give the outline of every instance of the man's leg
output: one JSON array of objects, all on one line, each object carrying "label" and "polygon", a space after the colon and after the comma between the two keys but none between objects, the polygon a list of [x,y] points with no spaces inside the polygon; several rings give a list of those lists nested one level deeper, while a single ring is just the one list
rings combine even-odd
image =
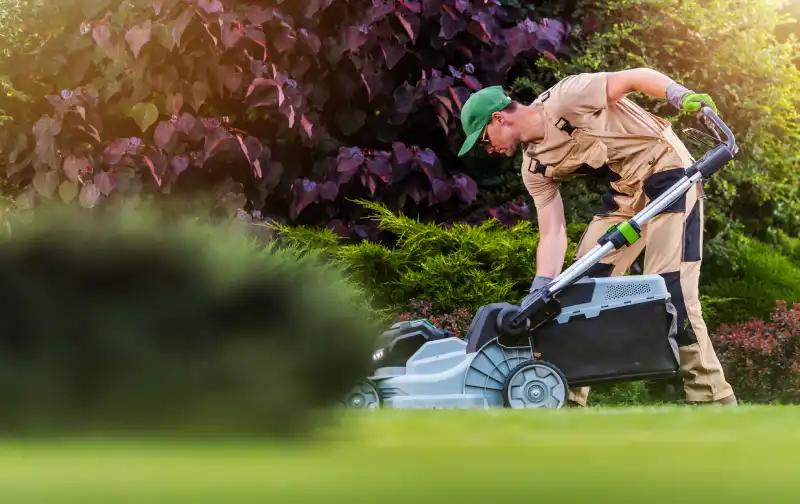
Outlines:
[{"label": "man's leg", "polygon": [[[603,196],[604,205],[601,209],[600,214],[594,217],[588,226],[576,248],[574,259],[576,260],[582,257],[597,245],[598,239],[604,235],[610,226],[629,220],[635,213],[631,207],[632,198],[618,194],[614,195],[610,192]],[[644,247],[646,241],[641,239],[629,247],[612,251],[605,258],[588,270],[585,276],[593,278],[623,275],[639,255]],[[570,388],[568,400],[578,406],[586,406],[590,389],[589,386]]]},{"label": "man's leg", "polygon": [[[684,197],[646,224],[646,247],[644,269],[644,274],[659,274],[664,278],[678,316],[678,333],[676,338],[679,347],[680,369],[687,401],[693,402],[734,401],[733,389],[725,378],[723,370],[709,338],[708,331],[702,316],[699,298],[699,278],[702,259],[703,235],[703,200],[698,197],[700,187],[688,190]],[[645,183],[643,187],[649,198],[654,199],[683,175],[683,169],[653,174]]]}]

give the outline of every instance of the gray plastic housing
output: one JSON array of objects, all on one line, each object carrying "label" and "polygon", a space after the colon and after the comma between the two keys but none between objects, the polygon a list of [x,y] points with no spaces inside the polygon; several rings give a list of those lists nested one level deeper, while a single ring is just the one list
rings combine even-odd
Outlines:
[{"label": "gray plastic housing", "polygon": [[[498,344],[496,340],[492,340],[468,354],[466,341],[456,337],[450,337],[424,343],[407,361],[406,365],[378,368],[370,378],[377,384],[384,407],[403,409],[470,409],[502,408],[504,403],[502,394],[506,379],[510,372],[519,364],[534,357],[530,347],[510,348]],[[605,310],[654,301],[667,301],[671,298],[661,275],[643,275],[629,277],[593,278],[594,286],[590,298],[584,302],[565,307],[556,320],[559,324],[568,324],[573,317],[583,315],[587,318],[596,317]]]}]

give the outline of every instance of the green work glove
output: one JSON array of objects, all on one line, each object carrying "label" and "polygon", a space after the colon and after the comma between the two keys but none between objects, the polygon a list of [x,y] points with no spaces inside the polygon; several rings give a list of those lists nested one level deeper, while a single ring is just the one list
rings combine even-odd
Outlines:
[{"label": "green work glove", "polygon": [[667,87],[666,94],[666,98],[670,104],[681,111],[690,113],[697,112],[701,109],[704,103],[710,107],[714,112],[718,114],[718,109],[708,94],[702,94],[696,93],[676,83],[672,83]]},{"label": "green work glove", "polygon": [[710,107],[714,112],[718,114],[717,108],[710,96],[706,94],[691,93],[691,92],[685,96],[682,101],[682,110],[691,113],[699,111],[704,104]]}]

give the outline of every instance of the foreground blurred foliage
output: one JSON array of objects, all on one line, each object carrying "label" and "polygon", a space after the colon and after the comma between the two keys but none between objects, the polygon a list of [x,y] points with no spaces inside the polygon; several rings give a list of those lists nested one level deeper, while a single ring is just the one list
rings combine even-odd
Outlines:
[{"label": "foreground blurred foliage", "polygon": [[0,244],[0,370],[0,433],[19,435],[162,432],[193,434],[304,434],[321,420],[317,411],[336,404],[353,381],[368,372],[371,346],[382,321],[371,311],[362,292],[333,267],[308,254],[259,244],[247,235],[186,221],[168,226],[142,214],[117,214],[88,220],[64,211],[57,214],[42,212],[33,219],[16,218]]}]

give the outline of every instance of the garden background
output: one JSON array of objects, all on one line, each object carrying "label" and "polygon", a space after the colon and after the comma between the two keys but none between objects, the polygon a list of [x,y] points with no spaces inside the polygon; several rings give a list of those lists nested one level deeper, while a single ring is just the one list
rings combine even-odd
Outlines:
[{"label": "garden background", "polygon": [[[160,0],[113,2],[109,0],[2,0],[0,27],[0,163],[6,232],[13,233],[12,217],[68,206],[88,215],[153,211],[166,221],[193,217],[222,226],[243,226],[259,238],[298,253],[315,251],[370,293],[373,310],[390,319],[426,316],[458,333],[466,328],[474,309],[489,302],[517,301],[526,293],[535,271],[536,217],[519,176],[519,159],[456,158],[462,136],[458,112],[470,93],[487,85],[505,85],[516,100],[527,101],[568,74],[645,66],[657,69],[696,91],[710,93],[741,146],[738,158],[708,182],[702,293],[704,313],[727,372],[741,401],[796,402],[800,399],[800,289],[800,192],[798,103],[800,99],[800,4],[761,0],[640,0],[523,2],[515,0],[277,0],[247,3],[228,0]],[[568,255],[597,206],[603,188],[579,181],[563,188],[571,244]],[[594,391],[592,403],[638,403],[680,397],[680,391],[638,383]],[[699,126],[662,101],[634,95],[633,99],[682,128]],[[705,147],[688,144],[696,155]]]}]

